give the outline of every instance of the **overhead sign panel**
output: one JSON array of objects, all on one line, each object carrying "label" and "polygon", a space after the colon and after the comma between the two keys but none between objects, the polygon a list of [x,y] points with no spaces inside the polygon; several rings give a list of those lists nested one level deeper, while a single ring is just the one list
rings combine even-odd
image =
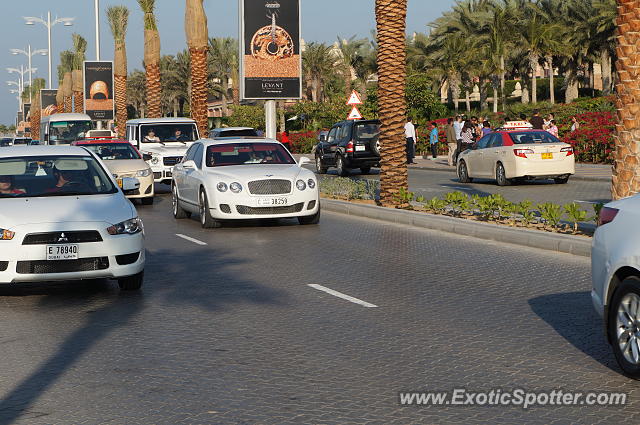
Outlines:
[{"label": "overhead sign panel", "polygon": [[300,99],[302,90],[302,66],[300,44],[300,0],[240,0],[240,80],[241,98],[246,99]]},{"label": "overhead sign panel", "polygon": [[85,113],[90,116],[92,120],[114,120],[114,96],[113,89],[114,85],[113,72],[113,63],[110,61],[84,61],[84,100]]}]

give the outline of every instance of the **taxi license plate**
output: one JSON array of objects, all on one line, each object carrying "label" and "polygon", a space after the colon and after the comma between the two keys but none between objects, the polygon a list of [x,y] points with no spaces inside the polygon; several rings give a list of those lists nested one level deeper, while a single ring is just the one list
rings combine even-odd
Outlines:
[{"label": "taxi license plate", "polygon": [[64,244],[60,245],[46,245],[46,255],[48,261],[69,260],[73,260],[78,259],[79,251],[79,246],[74,244]]},{"label": "taxi license plate", "polygon": [[117,178],[119,179],[116,179],[118,185],[121,189],[123,186],[123,179],[121,178]]},{"label": "taxi license plate", "polygon": [[542,153],[541,156],[542,154],[542,159],[553,159],[553,153]]},{"label": "taxi license plate", "polygon": [[289,203],[287,198],[261,198],[257,200],[257,203],[259,207],[281,206],[285,206]]}]

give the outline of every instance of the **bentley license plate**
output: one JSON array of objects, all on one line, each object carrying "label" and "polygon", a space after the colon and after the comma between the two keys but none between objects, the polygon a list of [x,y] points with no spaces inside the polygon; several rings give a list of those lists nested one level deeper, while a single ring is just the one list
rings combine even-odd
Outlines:
[{"label": "bentley license plate", "polygon": [[47,261],[67,260],[71,260],[78,259],[79,249],[78,245],[72,244],[63,244],[59,245],[47,245],[46,248]]},{"label": "bentley license plate", "polygon": [[285,206],[289,203],[287,198],[261,198],[257,200],[257,202],[259,207],[281,206]]}]

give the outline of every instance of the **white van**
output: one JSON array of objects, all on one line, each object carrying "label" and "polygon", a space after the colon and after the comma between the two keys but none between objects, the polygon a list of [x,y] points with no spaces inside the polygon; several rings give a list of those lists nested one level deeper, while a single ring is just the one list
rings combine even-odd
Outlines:
[{"label": "white van", "polygon": [[85,139],[89,131],[92,130],[92,122],[90,117],[86,114],[74,113],[60,113],[42,117],[40,123],[40,145],[68,145],[76,141]]},{"label": "white van", "polygon": [[153,172],[155,182],[160,183],[171,184],[173,166],[181,161],[189,147],[200,138],[195,120],[187,118],[148,118],[136,119],[127,121],[126,128],[127,140],[132,144],[137,147],[149,164]]}]

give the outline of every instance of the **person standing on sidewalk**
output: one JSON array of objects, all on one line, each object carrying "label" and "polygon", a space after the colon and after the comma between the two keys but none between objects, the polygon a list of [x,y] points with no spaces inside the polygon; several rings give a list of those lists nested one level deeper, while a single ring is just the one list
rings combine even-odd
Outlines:
[{"label": "person standing on sidewalk", "polygon": [[455,123],[453,118],[449,118],[447,122],[446,133],[446,137],[448,148],[448,165],[453,167],[454,163],[454,155],[457,148],[457,133],[455,127]]},{"label": "person standing on sidewalk", "polygon": [[460,154],[462,147],[462,138],[463,120],[461,115],[457,115],[454,122],[454,126],[456,137],[456,150],[453,161],[455,166],[457,162],[458,155]]},{"label": "person standing on sidewalk", "polygon": [[409,118],[407,123],[405,125],[406,148],[407,160],[407,164],[416,164],[413,160],[415,156],[415,146],[417,142],[417,137],[415,127],[412,118]]},{"label": "person standing on sidewalk", "polygon": [[436,160],[437,158],[438,142],[439,131],[437,125],[435,121],[431,123],[430,140],[430,145],[432,156],[431,160]]},{"label": "person standing on sidewalk", "polygon": [[544,128],[544,120],[540,115],[539,111],[535,110],[534,113],[533,117],[529,120],[530,124],[534,127],[532,128],[538,130],[543,130]]},{"label": "person standing on sidewalk", "polygon": [[460,153],[467,150],[471,148],[476,141],[475,138],[474,128],[474,124],[470,121],[466,121],[462,131],[462,145]]}]

